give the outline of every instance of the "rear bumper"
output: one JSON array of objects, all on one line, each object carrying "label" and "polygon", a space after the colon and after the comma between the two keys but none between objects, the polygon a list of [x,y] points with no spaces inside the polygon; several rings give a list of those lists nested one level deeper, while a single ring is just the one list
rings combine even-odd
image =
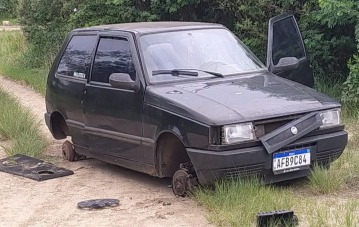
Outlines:
[{"label": "rear bumper", "polygon": [[[310,173],[310,169],[306,169],[292,172],[274,175],[272,169],[273,154],[268,154],[263,146],[254,147],[224,151],[213,151],[193,149],[188,148],[187,151],[196,172],[200,185],[208,184],[220,178],[237,178],[243,176],[259,176],[263,178],[264,183],[272,183],[308,176]],[[310,147],[311,151],[311,163],[312,167],[315,163],[324,164],[328,164],[338,158],[344,150],[348,140],[347,132],[343,130],[342,131],[302,138],[286,146],[283,150],[289,150],[300,147]]]}]

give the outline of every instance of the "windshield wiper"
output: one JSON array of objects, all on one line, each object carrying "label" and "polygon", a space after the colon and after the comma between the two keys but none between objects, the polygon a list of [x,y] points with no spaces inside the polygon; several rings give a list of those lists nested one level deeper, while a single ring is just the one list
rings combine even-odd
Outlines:
[{"label": "windshield wiper", "polygon": [[163,74],[171,74],[173,76],[178,76],[182,75],[189,76],[198,76],[198,72],[196,72],[185,70],[179,70],[176,69],[172,70],[156,70],[152,71],[152,74],[153,76]]},{"label": "windshield wiper", "polygon": [[185,75],[190,76],[198,76],[198,72],[191,72],[193,71],[197,71],[202,72],[213,75],[219,77],[223,78],[226,77],[222,74],[217,72],[213,72],[204,70],[196,69],[176,69],[172,70],[156,70],[152,71],[152,75],[154,76],[155,75],[166,74],[170,74],[173,76]]},{"label": "windshield wiper", "polygon": [[197,69],[181,69],[184,70],[192,70],[202,72],[213,75],[219,77],[223,78],[226,77],[222,74],[218,72],[214,72],[205,70]]}]

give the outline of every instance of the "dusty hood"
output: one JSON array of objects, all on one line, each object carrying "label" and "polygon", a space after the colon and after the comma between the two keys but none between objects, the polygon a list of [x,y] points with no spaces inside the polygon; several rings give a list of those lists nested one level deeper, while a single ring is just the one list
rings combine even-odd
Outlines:
[{"label": "dusty hood", "polygon": [[243,76],[235,78],[230,78],[207,81],[202,81],[187,83],[148,86],[146,95],[145,102],[151,105],[157,106],[180,115],[211,125],[221,125],[270,118],[331,108],[340,106],[336,101],[308,87],[274,76],[269,73],[259,73],[261,74]]}]

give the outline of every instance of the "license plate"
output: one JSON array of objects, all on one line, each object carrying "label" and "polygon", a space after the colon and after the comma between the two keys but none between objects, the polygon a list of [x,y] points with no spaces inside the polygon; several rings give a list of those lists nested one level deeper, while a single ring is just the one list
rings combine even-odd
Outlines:
[{"label": "license plate", "polygon": [[311,161],[310,156],[311,158],[310,149],[308,148],[304,148],[302,149],[298,149],[289,151],[281,152],[273,154],[273,167],[272,167],[274,174],[278,174],[283,173],[295,171],[307,168],[309,167]]}]

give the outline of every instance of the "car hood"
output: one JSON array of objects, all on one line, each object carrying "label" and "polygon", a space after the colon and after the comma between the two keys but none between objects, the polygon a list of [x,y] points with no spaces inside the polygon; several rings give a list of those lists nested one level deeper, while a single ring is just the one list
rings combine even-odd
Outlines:
[{"label": "car hood", "polygon": [[145,103],[149,104],[200,122],[210,125],[222,125],[277,117],[339,107],[339,103],[323,94],[316,92],[315,90],[305,86],[273,75],[268,72],[244,75],[233,78],[218,79],[174,84],[151,85],[147,87],[145,99]]}]

